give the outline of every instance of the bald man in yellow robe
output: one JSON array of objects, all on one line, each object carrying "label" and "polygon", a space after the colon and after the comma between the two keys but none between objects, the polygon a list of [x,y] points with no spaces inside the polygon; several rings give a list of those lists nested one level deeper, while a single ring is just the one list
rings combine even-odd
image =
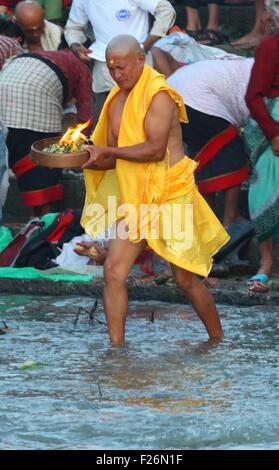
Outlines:
[{"label": "bald man in yellow robe", "polygon": [[119,36],[111,41],[107,48],[106,57],[110,73],[117,85],[111,92],[106,101],[97,126],[91,138],[94,144],[87,147],[90,157],[84,168],[86,188],[86,197],[82,220],[82,224],[89,235],[93,237],[113,223],[113,228],[104,269],[105,282],[104,303],[111,343],[122,344],[125,338],[125,326],[128,303],[126,281],[130,270],[135,260],[147,245],[170,263],[176,283],[187,295],[211,338],[222,338],[222,328],[212,295],[196,275],[207,276],[212,266],[212,256],[228,241],[229,236],[200,194],[195,184],[194,173],[197,163],[185,156],[182,138],[180,121],[187,122],[187,115],[181,96],[166,83],[163,76],[144,63],[144,54],[138,42],[132,36]]}]

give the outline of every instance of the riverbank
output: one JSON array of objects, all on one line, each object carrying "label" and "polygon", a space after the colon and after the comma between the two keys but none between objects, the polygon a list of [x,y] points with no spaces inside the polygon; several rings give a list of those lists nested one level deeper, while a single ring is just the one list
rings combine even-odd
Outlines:
[{"label": "riverbank", "polygon": [[[90,282],[71,282],[44,280],[35,280],[2,278],[0,284],[0,294],[15,294],[38,295],[61,296],[88,296],[90,299],[101,298],[104,285],[104,280],[101,278],[96,278]],[[276,281],[270,282],[270,289],[268,293],[256,293],[252,294],[248,294],[247,277],[233,277],[235,278],[220,279],[216,280],[218,286],[210,289],[215,299],[216,303],[226,305],[232,305],[242,307],[248,307],[258,305],[279,305],[279,285]],[[153,278],[135,277],[131,276],[128,281],[129,300],[148,301],[160,301],[173,303],[188,304],[188,302],[181,290],[178,289],[173,282],[168,281],[164,284],[160,285]]]}]

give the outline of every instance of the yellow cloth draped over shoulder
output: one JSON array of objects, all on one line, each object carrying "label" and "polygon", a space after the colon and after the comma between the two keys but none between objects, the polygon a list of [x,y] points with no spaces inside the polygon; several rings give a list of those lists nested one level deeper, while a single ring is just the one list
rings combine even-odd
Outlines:
[{"label": "yellow cloth draped over shoulder", "polygon": [[[102,231],[109,228],[115,221],[128,216],[129,239],[135,243],[144,238],[155,252],[169,262],[182,268],[202,276],[208,276],[212,266],[212,256],[229,240],[229,236],[199,192],[195,184],[194,175],[197,163],[185,156],[175,166],[169,167],[169,153],[167,149],[165,159],[159,162],[141,163],[117,159],[116,169],[104,171],[85,170],[86,199],[81,222],[87,234],[93,238]],[[154,96],[161,91],[167,91],[178,107],[181,121],[188,122],[185,107],[181,96],[166,83],[163,76],[145,64],[142,75],[128,96],[123,112],[118,141],[118,147],[137,145],[146,141],[144,126],[145,117]],[[108,106],[120,90],[117,85],[110,93],[105,103],[97,125],[91,139],[97,146],[107,146],[108,124]],[[134,218],[130,219],[126,211],[127,207],[132,207]],[[155,217],[156,210],[150,215],[149,209],[159,208],[159,216]],[[157,224],[153,225],[156,218]]]}]

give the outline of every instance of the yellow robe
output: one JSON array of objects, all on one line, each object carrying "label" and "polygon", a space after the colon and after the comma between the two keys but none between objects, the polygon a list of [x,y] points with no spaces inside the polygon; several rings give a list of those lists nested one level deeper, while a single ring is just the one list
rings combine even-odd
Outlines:
[{"label": "yellow robe", "polygon": [[[186,157],[173,167],[169,168],[169,153],[167,149],[165,158],[160,162],[141,163],[117,159],[116,169],[104,171],[85,170],[86,199],[81,222],[87,234],[92,237],[111,226],[113,222],[123,218],[123,213],[119,215],[109,208],[109,202],[116,202],[116,207],[132,204],[135,209],[137,219],[132,223],[128,222],[130,231],[128,239],[137,243],[142,237],[142,226],[147,226],[144,238],[154,251],[168,261],[187,270],[206,277],[211,269],[213,255],[229,240],[229,236],[197,190],[194,179],[194,172],[198,163]],[[130,93],[124,106],[118,140],[118,147],[130,146],[146,142],[144,119],[154,96],[160,91],[167,91],[178,107],[181,122],[188,122],[185,107],[181,96],[165,82],[164,77],[145,64],[142,75]],[[91,138],[95,145],[107,146],[108,124],[108,108],[111,101],[120,90],[117,85],[109,95],[105,103],[96,128]],[[167,209],[159,216],[158,237],[151,236],[151,216],[140,217],[143,203],[147,208],[151,205],[159,207],[166,205]],[[185,212],[185,204],[192,207],[193,226],[191,228],[191,219]],[[102,218],[96,209],[96,205],[103,209],[106,216]],[[171,229],[171,234],[164,238],[164,226]],[[182,210],[180,214],[172,212],[174,205]],[[185,234],[185,243],[178,237]],[[174,217],[181,218],[179,225]]]}]

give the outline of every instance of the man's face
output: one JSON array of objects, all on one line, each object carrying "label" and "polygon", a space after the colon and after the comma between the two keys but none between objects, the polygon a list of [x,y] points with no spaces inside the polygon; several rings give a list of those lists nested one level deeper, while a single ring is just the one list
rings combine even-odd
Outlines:
[{"label": "man's face", "polygon": [[126,56],[116,53],[107,53],[107,63],[110,74],[120,88],[121,90],[130,91],[138,81],[142,73],[145,59],[144,54],[139,53],[137,54]]},{"label": "man's face", "polygon": [[27,43],[31,44],[35,44],[39,43],[44,30],[44,20],[42,19],[38,19],[38,21],[36,21],[30,22],[32,21],[24,22],[19,22],[19,26],[20,26],[22,30]]}]

